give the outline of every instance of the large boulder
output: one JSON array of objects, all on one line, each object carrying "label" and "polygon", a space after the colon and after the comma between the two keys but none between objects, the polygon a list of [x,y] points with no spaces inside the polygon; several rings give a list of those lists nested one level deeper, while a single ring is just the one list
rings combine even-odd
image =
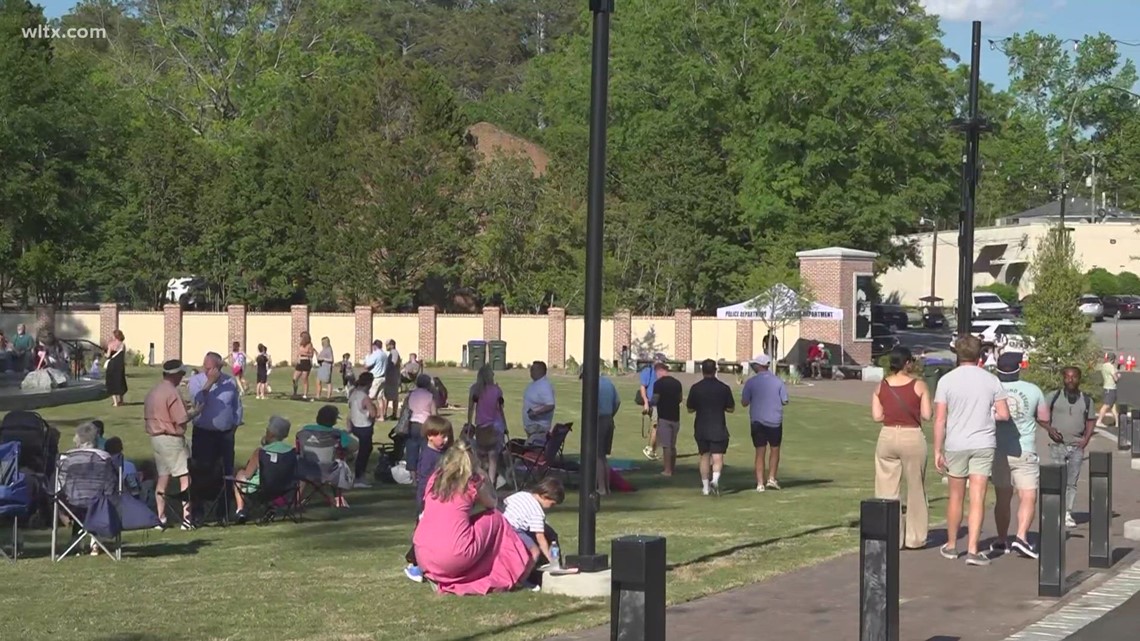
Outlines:
[{"label": "large boulder", "polygon": [[48,391],[59,388],[66,387],[69,381],[68,375],[63,371],[56,369],[43,369],[34,371],[26,375],[21,384],[21,389],[29,391]]}]

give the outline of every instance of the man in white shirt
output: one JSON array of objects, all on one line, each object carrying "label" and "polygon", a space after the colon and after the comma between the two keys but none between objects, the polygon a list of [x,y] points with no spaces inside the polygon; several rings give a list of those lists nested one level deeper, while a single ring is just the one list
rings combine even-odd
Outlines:
[{"label": "man in white shirt", "polygon": [[535,361],[530,368],[530,373],[532,381],[525,390],[523,400],[523,412],[522,423],[527,436],[527,444],[543,444],[552,425],[555,406],[555,396],[553,388],[547,376],[547,365],[542,361]]},{"label": "man in white shirt", "polygon": [[365,359],[365,365],[373,375],[373,382],[369,391],[369,398],[371,398],[376,406],[376,410],[377,416],[383,417],[382,410],[383,409],[379,401],[380,394],[382,390],[389,361],[388,355],[383,348],[383,342],[378,339],[373,341],[371,353]]}]

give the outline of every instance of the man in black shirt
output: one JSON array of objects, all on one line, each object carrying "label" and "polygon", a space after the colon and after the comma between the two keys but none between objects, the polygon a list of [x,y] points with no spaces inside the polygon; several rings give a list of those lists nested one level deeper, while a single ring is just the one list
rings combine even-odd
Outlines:
[{"label": "man in black shirt", "polygon": [[727,427],[726,414],[735,410],[735,402],[731,388],[717,378],[717,365],[715,361],[708,359],[701,364],[703,379],[690,388],[686,406],[690,413],[695,413],[694,434],[700,456],[700,471],[703,495],[719,495],[719,482],[723,465],[723,459],[728,447],[729,435]]},{"label": "man in black shirt", "polygon": [[683,395],[683,389],[680,381],[668,374],[668,370],[662,365],[653,388],[657,418],[657,425],[656,432],[658,445],[662,448],[663,476],[672,476],[675,469],[677,453],[676,442],[680,427],[680,407]]}]

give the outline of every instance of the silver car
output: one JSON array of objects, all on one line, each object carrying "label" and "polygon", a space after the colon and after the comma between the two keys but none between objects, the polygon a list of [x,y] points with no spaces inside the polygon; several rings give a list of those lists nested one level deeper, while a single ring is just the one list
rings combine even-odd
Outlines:
[{"label": "silver car", "polygon": [[1089,294],[1081,297],[1079,301],[1080,310],[1085,316],[1096,322],[1104,321],[1104,310],[1102,302],[1097,296]]}]

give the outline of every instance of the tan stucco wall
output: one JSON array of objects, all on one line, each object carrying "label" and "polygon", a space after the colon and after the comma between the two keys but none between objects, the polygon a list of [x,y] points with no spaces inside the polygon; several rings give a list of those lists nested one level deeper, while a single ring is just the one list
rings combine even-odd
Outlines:
[{"label": "tan stucco wall", "polygon": [[507,344],[507,361],[513,363],[530,363],[537,360],[548,361],[549,319],[545,316],[504,315],[501,319],[501,337]]},{"label": "tan stucco wall", "polygon": [[256,355],[258,344],[264,344],[270,357],[275,365],[280,362],[290,360],[292,351],[292,346],[297,338],[291,336],[291,318],[288,312],[281,313],[248,313],[246,334],[248,343],[245,347],[247,355]]},{"label": "tan stucco wall", "polygon": [[[372,324],[373,340],[380,339],[384,341],[395,340],[397,348],[406,361],[409,354],[417,352],[419,348],[418,317],[413,314],[374,314]],[[338,356],[346,351],[351,352],[349,340],[354,336],[352,317],[348,317],[349,322],[343,334],[345,347]],[[312,314],[309,319],[317,318],[318,314]],[[437,326],[437,335],[439,330]]]},{"label": "tan stucco wall", "polygon": [[[230,353],[230,346],[228,342],[228,317],[226,313],[202,312],[192,314],[188,313],[183,315],[182,324],[182,360],[187,364],[193,366],[200,366],[206,353],[212,351],[216,352],[224,357]],[[256,331],[247,326],[247,332]]]},{"label": "tan stucco wall", "polygon": [[161,363],[164,338],[163,314],[159,312],[124,312],[119,313],[119,329],[123,332],[128,350],[139,353],[146,357],[149,353],[150,343],[154,343],[155,349],[155,360]]},{"label": "tan stucco wall", "polygon": [[[437,360],[461,362],[463,347],[469,340],[483,340],[483,315],[466,314],[448,315],[440,314],[437,318],[436,332],[437,338]],[[508,344],[508,357],[514,360],[510,355],[511,349],[511,337],[506,337]],[[411,317],[414,321],[416,316]]]}]

